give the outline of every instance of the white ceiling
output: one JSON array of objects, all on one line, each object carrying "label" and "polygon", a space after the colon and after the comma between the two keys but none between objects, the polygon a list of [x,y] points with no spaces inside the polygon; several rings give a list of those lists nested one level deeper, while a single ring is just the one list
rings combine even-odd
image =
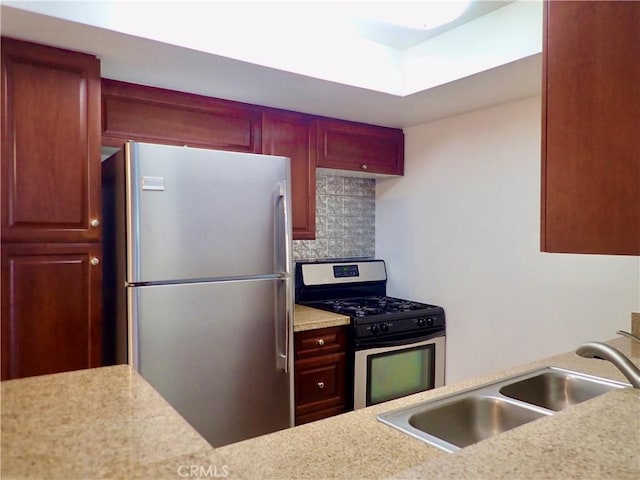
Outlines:
[{"label": "white ceiling", "polygon": [[[312,27],[298,26],[287,29],[286,46],[300,47],[302,55],[268,44],[273,35],[266,33],[276,22],[265,22],[266,31],[259,32],[255,23],[249,31],[238,26],[221,41],[211,41],[220,30],[214,28],[212,18],[200,19],[206,28],[198,39],[198,21],[183,22],[179,17],[171,20],[187,26],[187,36],[168,35],[167,25],[156,22],[157,32],[151,31],[151,26],[128,15],[129,24],[114,26],[113,19],[97,7],[111,2],[3,2],[0,13],[2,35],[95,54],[101,59],[103,77],[256,104],[374,124],[403,128],[447,116],[538,94],[541,87],[541,9],[532,9],[533,2],[481,2],[456,23],[429,33],[359,21],[358,34],[366,36],[359,51],[344,42],[333,48],[328,40],[339,35],[335,29],[327,29],[319,47],[307,45],[299,32],[312,31]],[[160,7],[168,8],[170,3],[144,2],[149,15],[156,15]],[[335,78],[320,69],[324,59],[333,65]],[[307,60],[303,67],[290,66],[291,60]],[[268,57],[274,50],[284,54],[278,59]],[[250,49],[243,51],[239,48],[243,37]],[[258,57],[250,60],[247,53],[257,53]],[[277,2],[262,2],[275,8]],[[64,4],[73,6],[65,14]]]},{"label": "white ceiling", "polygon": [[[513,2],[513,0],[499,1],[482,0],[472,2],[460,16],[453,21],[439,27],[427,30],[404,28],[390,24],[368,19],[355,17],[350,20],[360,35],[371,40],[387,46],[401,50],[409,48],[424,42],[434,37]],[[394,2],[396,6],[406,2]],[[432,3],[439,3],[432,0]]]}]

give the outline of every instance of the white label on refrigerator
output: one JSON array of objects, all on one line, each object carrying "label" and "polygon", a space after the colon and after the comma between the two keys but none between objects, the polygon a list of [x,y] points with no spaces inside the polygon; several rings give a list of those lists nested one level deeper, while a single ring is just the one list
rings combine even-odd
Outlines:
[{"label": "white label on refrigerator", "polygon": [[147,190],[164,191],[165,189],[164,181],[164,177],[160,177],[142,176],[142,190]]}]

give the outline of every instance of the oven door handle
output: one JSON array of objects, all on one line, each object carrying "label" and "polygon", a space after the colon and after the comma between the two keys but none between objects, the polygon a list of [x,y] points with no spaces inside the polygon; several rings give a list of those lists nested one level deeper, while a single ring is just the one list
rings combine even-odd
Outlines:
[{"label": "oven door handle", "polygon": [[355,340],[355,350],[363,350],[373,348],[381,348],[399,346],[409,345],[414,343],[418,343],[439,337],[445,337],[445,329],[437,329],[439,330],[420,336],[409,335],[411,336],[404,335],[393,338],[375,338],[371,340],[363,341]]}]

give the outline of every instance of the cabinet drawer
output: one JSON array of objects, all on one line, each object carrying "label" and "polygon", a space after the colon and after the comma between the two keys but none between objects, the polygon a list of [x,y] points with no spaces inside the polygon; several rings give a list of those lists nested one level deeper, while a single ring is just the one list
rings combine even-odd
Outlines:
[{"label": "cabinet drawer", "polygon": [[343,352],[297,361],[295,365],[295,381],[296,415],[302,415],[332,407],[345,406],[345,384],[346,356]]},{"label": "cabinet drawer", "polygon": [[344,325],[343,327],[332,327],[295,333],[295,356],[296,360],[312,356],[330,354],[334,353],[345,352],[346,346],[347,329]]}]

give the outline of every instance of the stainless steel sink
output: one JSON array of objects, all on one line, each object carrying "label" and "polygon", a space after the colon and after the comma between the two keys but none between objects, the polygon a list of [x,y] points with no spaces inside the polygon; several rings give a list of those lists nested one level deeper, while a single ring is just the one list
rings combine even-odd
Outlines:
[{"label": "stainless steel sink", "polygon": [[434,437],[441,438],[444,442],[460,448],[470,445],[546,415],[546,412],[522,407],[514,403],[492,396],[469,396],[426,410],[421,410],[409,416],[408,423],[413,427]]},{"label": "stainless steel sink", "polygon": [[436,399],[378,415],[380,421],[416,438],[448,452],[452,452],[545,416],[549,416],[559,410],[618,388],[627,387],[631,385],[553,367],[546,367]]},{"label": "stainless steel sink", "polygon": [[614,382],[571,372],[551,369],[541,373],[504,386],[500,389],[500,393],[508,397],[555,411],[559,411],[573,405],[595,397],[617,388],[622,388],[630,385],[620,384]]}]

